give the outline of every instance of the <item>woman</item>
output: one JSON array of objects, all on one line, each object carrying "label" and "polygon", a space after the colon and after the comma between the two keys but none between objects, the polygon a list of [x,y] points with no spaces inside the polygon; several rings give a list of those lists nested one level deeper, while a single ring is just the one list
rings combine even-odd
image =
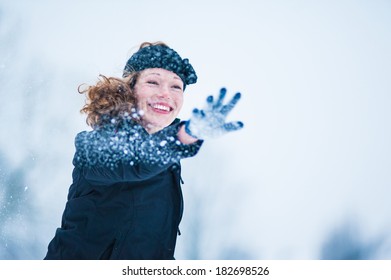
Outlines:
[{"label": "woman", "polygon": [[176,118],[183,106],[183,92],[186,86],[195,83],[197,79],[196,73],[187,59],[183,59],[172,49],[162,43],[143,43],[140,48],[128,61],[125,67],[123,79],[103,77],[98,83],[82,92],[87,94],[87,102],[81,112],[87,113],[87,123],[93,127],[92,131],[79,133],[75,139],[76,150],[74,161],[73,182],[69,190],[68,199],[62,218],[62,224],[49,244],[46,259],[174,259],[174,252],[179,225],[183,210],[180,159],[195,156],[201,146],[203,137],[207,138],[211,127],[220,131],[229,131],[241,128],[241,123],[224,124],[223,118],[231,110],[240,97],[236,97],[226,106],[221,105],[225,92],[221,93],[218,102],[208,99],[209,109],[203,111],[195,110],[192,120],[180,123]]}]

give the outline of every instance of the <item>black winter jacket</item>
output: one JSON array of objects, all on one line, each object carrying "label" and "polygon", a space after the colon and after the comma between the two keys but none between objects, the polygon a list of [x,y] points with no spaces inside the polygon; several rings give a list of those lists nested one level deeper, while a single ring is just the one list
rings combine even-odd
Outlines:
[{"label": "black winter jacket", "polygon": [[178,228],[183,212],[183,201],[180,183],[181,179],[181,170],[179,160],[186,157],[194,156],[200,148],[202,140],[190,145],[181,144],[176,136],[180,123],[178,122],[163,130],[152,135],[147,134],[144,129],[130,122],[119,127],[96,131],[79,133],[75,139],[76,151],[74,159],[73,182],[69,189],[68,200],[63,214],[61,228],[57,229],[56,233],[49,245],[45,259],[174,259],[174,252]]}]

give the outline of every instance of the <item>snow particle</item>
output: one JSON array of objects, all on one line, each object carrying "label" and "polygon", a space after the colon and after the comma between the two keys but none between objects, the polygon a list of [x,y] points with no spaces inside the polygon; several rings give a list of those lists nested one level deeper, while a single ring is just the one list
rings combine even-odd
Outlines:
[{"label": "snow particle", "polygon": [[160,146],[163,147],[168,143],[166,142],[168,141],[164,140],[160,142]]}]

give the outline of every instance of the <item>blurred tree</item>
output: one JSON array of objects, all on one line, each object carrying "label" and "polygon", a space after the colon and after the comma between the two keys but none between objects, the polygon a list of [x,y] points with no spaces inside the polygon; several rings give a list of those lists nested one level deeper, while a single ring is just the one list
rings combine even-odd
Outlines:
[{"label": "blurred tree", "polygon": [[[0,63],[0,92],[2,103],[2,110],[0,110],[0,127],[1,131],[0,138],[0,259],[42,259],[43,240],[37,240],[41,235],[40,228],[44,223],[37,223],[38,211],[37,204],[37,194],[35,190],[43,190],[45,186],[39,180],[41,171],[32,176],[37,170],[45,166],[45,162],[37,164],[36,159],[37,155],[50,148],[47,138],[40,132],[51,128],[43,123],[43,119],[49,118],[49,114],[43,114],[46,106],[44,92],[49,94],[48,85],[43,82],[43,77],[48,78],[48,71],[43,68],[41,63],[27,54],[23,40],[24,30],[20,20],[14,14],[10,13],[0,6]],[[39,183],[41,188],[36,188]]]},{"label": "blurred tree", "polygon": [[10,171],[8,162],[0,153],[0,259],[32,259],[36,258],[36,242],[33,235],[30,231],[36,223],[36,213],[32,201],[34,201],[30,192],[24,176],[25,172],[24,168],[17,168]]},{"label": "blurred tree", "polygon": [[347,222],[333,231],[323,245],[321,251],[321,259],[328,260],[366,260],[375,259],[378,251],[383,243],[384,239],[380,237],[375,238],[371,240],[365,240],[361,237],[361,233],[357,225],[351,222]]}]

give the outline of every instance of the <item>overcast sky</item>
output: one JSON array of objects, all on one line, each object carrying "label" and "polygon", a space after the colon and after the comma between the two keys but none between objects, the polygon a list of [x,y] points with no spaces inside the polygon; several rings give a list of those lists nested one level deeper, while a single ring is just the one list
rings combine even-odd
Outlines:
[{"label": "overcast sky", "polygon": [[[58,129],[47,131],[38,125],[34,129],[36,136],[54,139],[49,150],[57,153],[58,165],[53,184],[44,185],[44,194],[38,195],[47,226],[45,236],[50,239],[59,223],[71,178],[70,161],[73,155],[73,138],[79,130],[87,129],[79,112],[84,100],[76,92],[80,83],[94,83],[99,75],[120,76],[125,62],[142,41],[163,41],[190,60],[199,77],[198,83],[187,88],[182,118],[187,119],[193,107],[202,107],[206,97],[225,86],[230,94],[240,91],[244,96],[228,119],[244,121],[245,126],[243,130],[206,143],[198,155],[183,162],[185,206],[182,235],[179,239],[177,258],[189,258],[189,243],[198,240],[198,258],[220,258],[229,251],[238,258],[294,259],[319,258],[321,248],[332,232],[345,223],[353,223],[364,240],[387,236],[376,258],[390,258],[391,207],[389,202],[391,195],[390,105],[391,43],[391,1],[248,1],[195,1],[190,3],[178,0],[146,1],[21,1],[1,0],[1,35],[8,34],[3,46],[14,44],[0,60],[0,74],[8,80],[8,90],[17,84],[30,85],[30,102],[52,107],[58,119],[51,118],[51,123],[58,121]],[[16,166],[30,150],[20,146],[22,140],[9,141],[2,138],[2,151]],[[2,130],[19,136],[25,122],[17,116],[19,112],[9,109],[7,114],[2,113]],[[37,141],[34,156],[47,163],[50,153],[45,145]],[[39,193],[42,186],[38,179],[30,181],[30,191]],[[29,178],[40,178],[43,173],[38,162]],[[40,78],[51,91],[38,96],[40,89]],[[36,110],[39,121],[50,117],[44,110]],[[28,81],[20,79],[26,72],[30,74]],[[55,193],[61,194],[48,202],[48,197]]]}]

